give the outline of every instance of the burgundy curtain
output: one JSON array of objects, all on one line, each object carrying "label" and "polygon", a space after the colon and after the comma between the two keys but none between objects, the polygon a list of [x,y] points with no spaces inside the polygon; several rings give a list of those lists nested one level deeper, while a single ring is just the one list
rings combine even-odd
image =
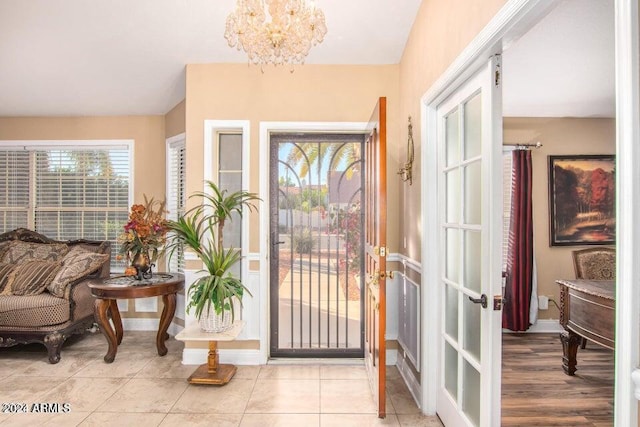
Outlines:
[{"label": "burgundy curtain", "polygon": [[515,331],[526,331],[530,325],[530,305],[532,289],[533,257],[532,193],[532,181],[531,150],[513,150],[512,198],[506,278],[505,301],[503,313],[503,327]]}]

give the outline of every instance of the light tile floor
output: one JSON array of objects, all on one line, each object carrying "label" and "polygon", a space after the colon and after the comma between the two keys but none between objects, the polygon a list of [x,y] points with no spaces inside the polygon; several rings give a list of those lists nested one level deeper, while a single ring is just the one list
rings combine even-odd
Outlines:
[{"label": "light tile floor", "polygon": [[[387,387],[387,418],[377,418],[364,367],[358,364],[285,364],[281,362],[262,366],[239,366],[238,371],[230,383],[222,387],[187,384],[186,379],[197,366],[181,364],[183,343],[172,338],[166,343],[170,353],[161,358],[155,353],[155,333],[126,331],[113,364],[105,364],[102,359],[107,349],[106,339],[99,333],[70,338],[63,348],[60,363],[50,366],[43,346],[31,345],[0,349],[0,404],[26,404],[26,413],[0,412],[0,425],[5,426],[161,426],[341,426],[443,426],[438,419],[421,415],[397,370],[391,366],[388,370]],[[33,412],[33,403],[56,403],[69,405],[69,411],[57,413]]]}]

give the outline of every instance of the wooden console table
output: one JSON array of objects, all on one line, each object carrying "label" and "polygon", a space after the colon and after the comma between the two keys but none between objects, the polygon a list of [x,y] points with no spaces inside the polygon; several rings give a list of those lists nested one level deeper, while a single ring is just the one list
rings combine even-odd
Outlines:
[{"label": "wooden console table", "polygon": [[232,341],[236,339],[244,326],[245,321],[235,321],[231,329],[220,333],[212,333],[202,331],[198,323],[191,324],[176,335],[176,340],[187,341],[209,341],[209,350],[207,363],[199,366],[188,379],[189,383],[196,384],[203,384],[224,385],[228,383],[237,371],[237,366],[230,364],[220,364],[217,345],[217,341]]},{"label": "wooden console table", "polygon": [[[130,299],[162,296],[164,305],[156,338],[156,344],[158,355],[163,356],[167,354],[165,343],[169,336],[167,330],[175,314],[176,302],[176,294],[184,288],[184,275],[177,273],[156,273],[149,279],[137,280],[132,277],[115,277],[110,279],[96,280],[88,285],[92,294],[96,299],[94,306],[94,313],[101,330],[107,339],[109,347],[104,359],[105,363],[111,363],[115,358],[118,346],[122,342],[123,330],[121,318],[116,299]],[[113,329],[109,321],[110,317],[113,322]]]},{"label": "wooden console table", "polygon": [[605,347],[613,350],[615,345],[614,341],[615,333],[615,282],[608,280],[595,281],[591,280],[555,280],[560,287],[560,324],[566,329],[560,336],[563,348],[563,370],[568,375],[574,375],[577,368],[577,351],[583,337]]}]

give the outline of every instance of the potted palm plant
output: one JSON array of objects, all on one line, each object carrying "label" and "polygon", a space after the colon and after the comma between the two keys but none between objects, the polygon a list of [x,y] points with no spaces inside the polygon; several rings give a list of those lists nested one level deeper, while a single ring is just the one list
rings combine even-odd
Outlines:
[{"label": "potted palm plant", "polygon": [[231,327],[235,317],[234,306],[234,298],[241,303],[244,293],[252,294],[231,271],[232,267],[240,261],[241,253],[239,249],[231,248],[224,248],[224,225],[232,219],[232,214],[236,211],[241,217],[245,206],[250,210],[258,210],[254,203],[260,200],[256,194],[245,191],[230,192],[220,189],[214,182],[206,181],[207,191],[194,193],[189,197],[201,199],[201,203],[189,210],[175,221],[169,221],[167,226],[170,232],[169,243],[167,247],[170,258],[181,245],[186,250],[194,252],[203,263],[202,275],[193,283],[188,292],[187,313],[193,308],[203,330],[210,332],[220,332]]}]

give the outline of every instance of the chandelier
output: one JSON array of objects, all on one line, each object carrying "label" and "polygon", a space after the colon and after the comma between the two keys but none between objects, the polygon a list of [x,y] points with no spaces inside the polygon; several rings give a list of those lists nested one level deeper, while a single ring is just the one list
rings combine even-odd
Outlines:
[{"label": "chandelier", "polygon": [[305,0],[238,0],[236,9],[227,17],[225,35],[230,47],[235,47],[239,50],[243,50],[248,54],[249,62],[255,64],[272,64],[277,65],[290,64],[292,68],[296,64],[303,64],[310,48],[322,42],[327,31],[323,12],[315,6],[313,0],[309,2]]}]

